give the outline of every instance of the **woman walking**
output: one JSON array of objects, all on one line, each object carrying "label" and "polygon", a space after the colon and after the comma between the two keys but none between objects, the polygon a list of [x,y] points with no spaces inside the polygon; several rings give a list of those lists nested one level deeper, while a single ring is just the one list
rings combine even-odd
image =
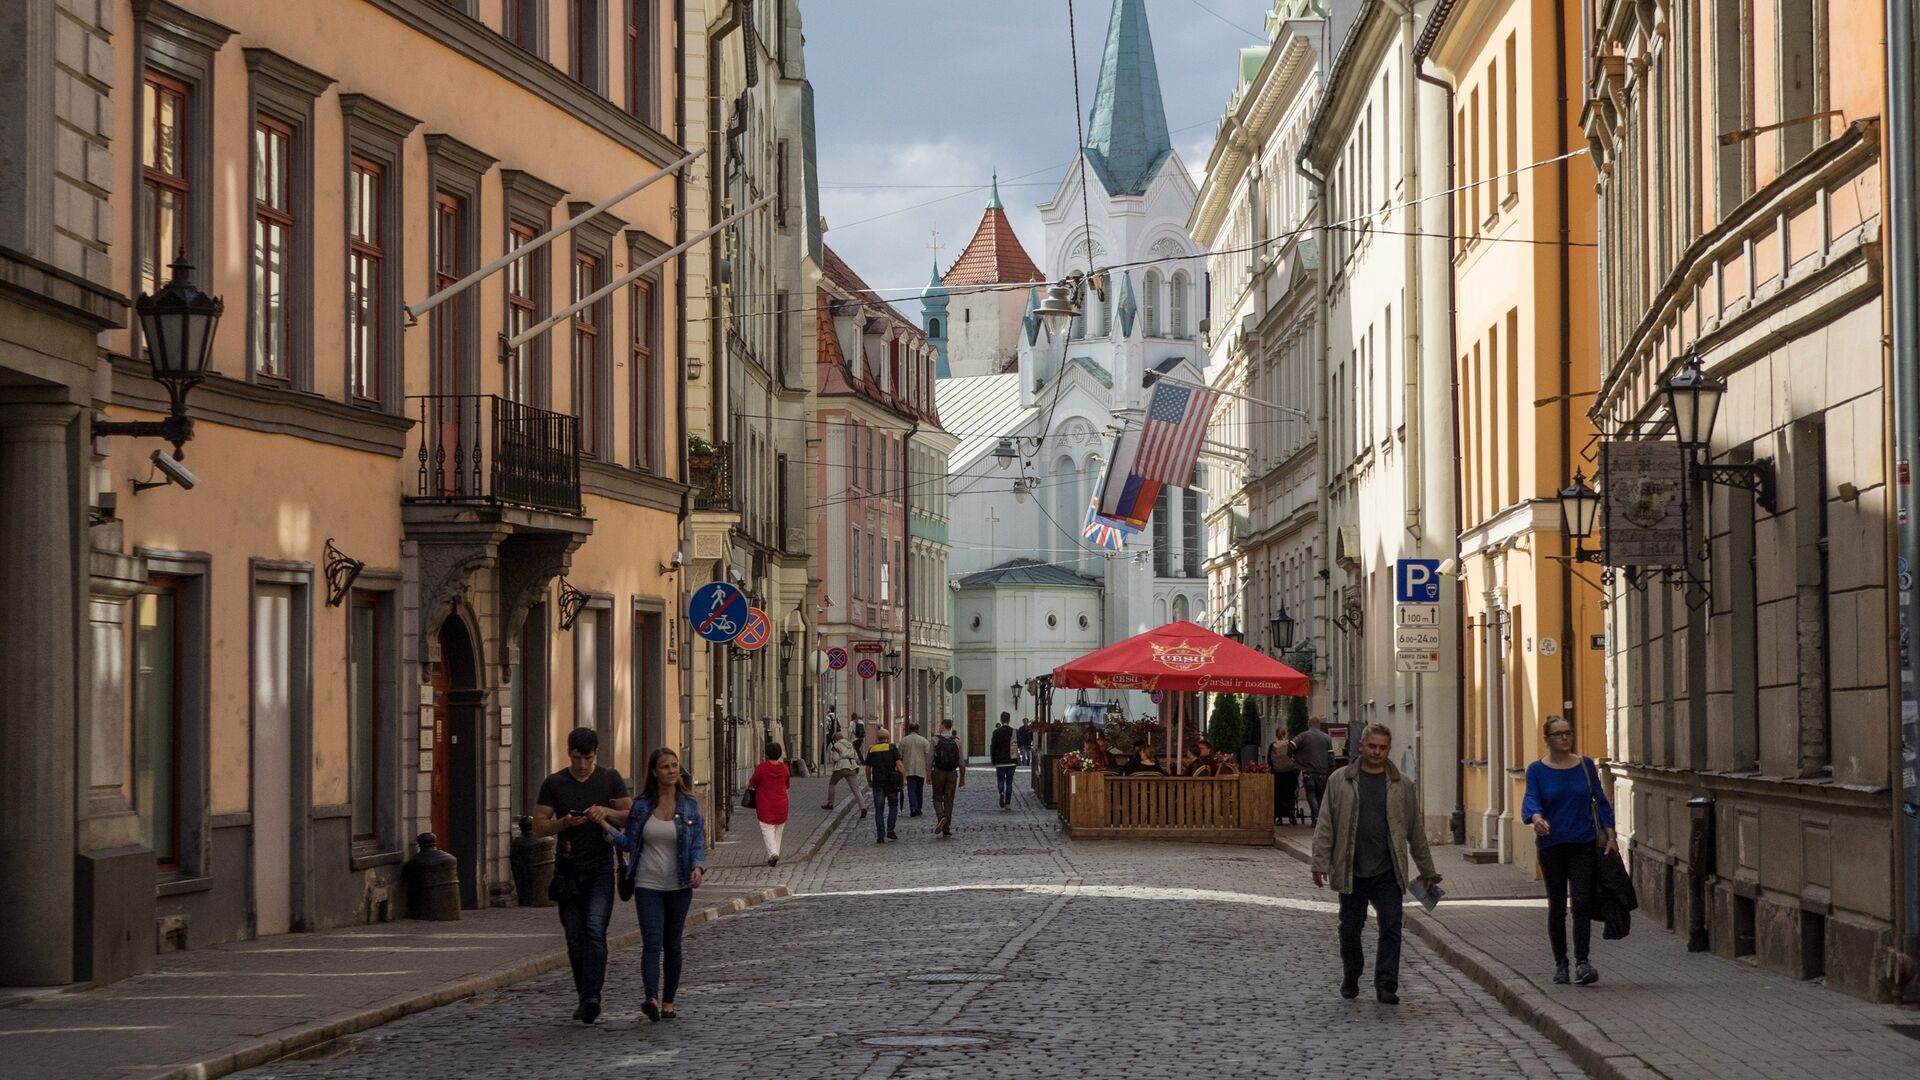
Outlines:
[{"label": "woman walking", "polygon": [[775,741],[765,745],[763,762],[755,768],[748,785],[755,793],[754,809],[760,826],[767,855],[766,865],[775,866],[779,862],[784,828],[789,816],[790,769],[783,761],[783,747]]},{"label": "woman walking", "polygon": [[[643,934],[643,979],[647,996],[641,1010],[652,1021],[675,1018],[674,1000],[682,970],[682,938],[693,890],[702,884],[705,849],[704,818],[683,773],[676,751],[663,747],[650,753],[642,793],[632,804],[624,832],[613,835],[616,845],[633,855],[629,872],[634,876],[636,905]],[[661,983],[664,960],[664,988]]]},{"label": "woman walking", "polygon": [[[1601,850],[1611,853],[1617,850],[1614,813],[1592,759],[1573,752],[1574,725],[1562,717],[1550,717],[1543,729],[1549,752],[1527,768],[1522,820],[1533,827],[1549,901],[1549,935],[1555,962],[1554,983],[1592,985],[1600,977],[1589,961],[1592,909]],[[1565,923],[1570,896],[1574,929],[1574,969],[1570,979]]]}]

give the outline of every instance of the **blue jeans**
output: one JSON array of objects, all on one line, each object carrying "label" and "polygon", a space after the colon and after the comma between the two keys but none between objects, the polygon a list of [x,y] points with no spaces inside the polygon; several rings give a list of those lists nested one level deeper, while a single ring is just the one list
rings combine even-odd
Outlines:
[{"label": "blue jeans", "polygon": [[1316,824],[1328,777],[1324,774],[1312,771],[1300,770],[1300,782],[1305,792],[1311,821]]},{"label": "blue jeans", "polygon": [[1379,930],[1373,980],[1377,990],[1396,991],[1402,941],[1402,894],[1395,872],[1390,871],[1370,878],[1354,877],[1352,892],[1340,894],[1339,937],[1345,985],[1357,985],[1364,968],[1362,933],[1370,905],[1378,918]]},{"label": "blue jeans", "polygon": [[559,916],[565,933],[568,955],[577,995],[582,1002],[601,997],[608,957],[607,934],[615,893],[615,880],[610,866],[606,871],[581,878],[578,896],[557,902]]},{"label": "blue jeans", "polygon": [[1014,792],[1014,781],[1016,766],[1011,764],[995,765],[997,789],[1003,806],[1012,800]]},{"label": "blue jeans", "polygon": [[[647,998],[670,1004],[674,1002],[683,967],[682,938],[693,890],[689,888],[666,891],[641,887],[634,890],[638,917],[643,933],[642,975]],[[664,957],[664,994],[662,994],[661,977]]]},{"label": "blue jeans", "polygon": [[922,813],[923,805],[923,792],[926,778],[919,776],[908,776],[907,781],[907,797],[908,809],[912,815],[917,816]]},{"label": "blue jeans", "polygon": [[884,839],[891,833],[895,831],[902,793],[896,790],[889,791],[876,786],[872,791],[877,839]]}]

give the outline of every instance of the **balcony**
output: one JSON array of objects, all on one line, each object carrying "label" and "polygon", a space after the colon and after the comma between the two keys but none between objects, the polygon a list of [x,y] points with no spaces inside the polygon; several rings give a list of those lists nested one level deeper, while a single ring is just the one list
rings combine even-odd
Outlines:
[{"label": "balcony", "polygon": [[410,410],[419,421],[417,486],[409,501],[419,504],[509,506],[575,515],[582,513],[578,420],[574,416],[544,411],[494,395],[422,395],[408,398]]},{"label": "balcony", "polygon": [[713,444],[711,455],[689,456],[689,481],[694,487],[693,506],[694,510],[724,513],[738,511],[734,499],[732,468],[733,448],[731,443]]}]

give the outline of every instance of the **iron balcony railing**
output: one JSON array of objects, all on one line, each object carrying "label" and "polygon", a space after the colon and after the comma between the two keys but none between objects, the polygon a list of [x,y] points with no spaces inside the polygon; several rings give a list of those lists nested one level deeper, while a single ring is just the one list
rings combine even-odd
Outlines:
[{"label": "iron balcony railing", "polygon": [[582,512],[578,418],[546,411],[493,395],[422,395],[409,398],[419,422],[418,474],[414,501],[429,503],[502,504],[573,514]]},{"label": "iron balcony railing", "polygon": [[689,478],[695,487],[693,502],[695,511],[730,512],[737,510],[734,499],[733,468],[733,444],[722,442],[713,445],[713,452],[704,472],[697,470]]}]

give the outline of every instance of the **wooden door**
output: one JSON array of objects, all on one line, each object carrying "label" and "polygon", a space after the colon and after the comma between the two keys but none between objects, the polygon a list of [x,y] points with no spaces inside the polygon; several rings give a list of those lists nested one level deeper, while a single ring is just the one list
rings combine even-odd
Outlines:
[{"label": "wooden door", "polygon": [[968,694],[966,700],[967,750],[968,757],[984,755],[987,744],[986,721],[986,702],[984,694]]}]

